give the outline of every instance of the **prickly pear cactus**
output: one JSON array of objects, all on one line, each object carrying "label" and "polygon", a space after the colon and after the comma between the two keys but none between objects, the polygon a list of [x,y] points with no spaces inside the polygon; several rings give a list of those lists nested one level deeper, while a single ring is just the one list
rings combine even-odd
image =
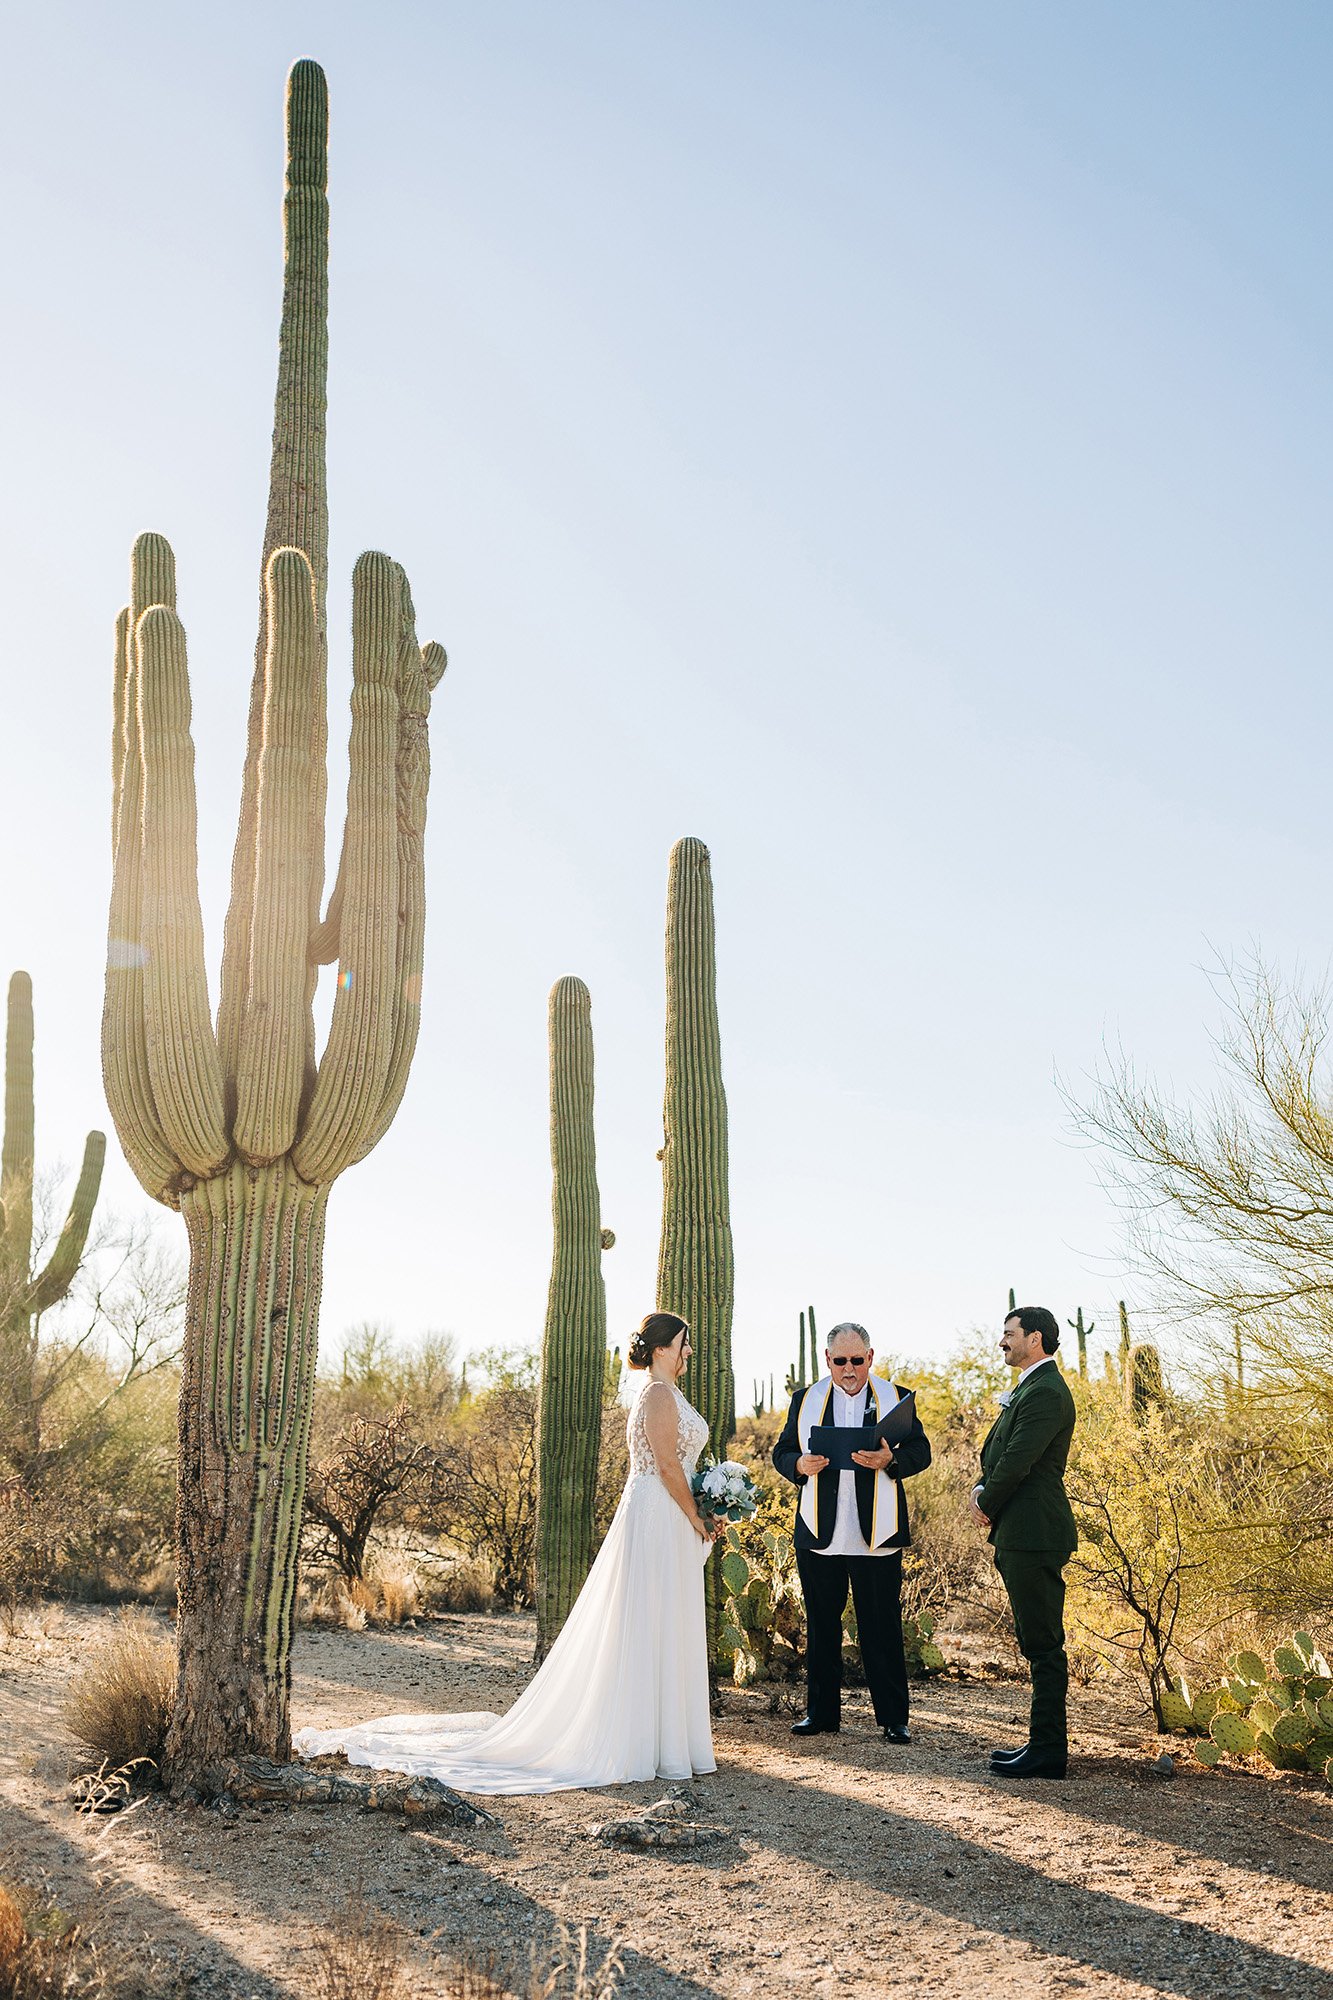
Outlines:
[{"label": "prickly pear cactus", "polygon": [[1162,1723],[1169,1732],[1192,1733],[1200,1726],[1191,1705],[1178,1691],[1168,1689],[1158,1696],[1158,1704]]},{"label": "prickly pear cactus", "polygon": [[1214,1715],[1209,1730],[1210,1736],[1222,1751],[1229,1755],[1244,1756],[1254,1752],[1256,1738],[1254,1730],[1241,1715],[1227,1711],[1223,1711]]},{"label": "prickly pear cactus", "polygon": [[1228,1662],[1228,1679],[1220,1685],[1200,1692],[1190,1703],[1194,1723],[1208,1727],[1210,1741],[1218,1751],[1235,1756],[1257,1754],[1279,1770],[1309,1770],[1326,1776],[1333,1761],[1333,1679],[1328,1672],[1328,1662],[1309,1633],[1297,1632],[1290,1643],[1276,1647],[1271,1669],[1254,1650],[1241,1652]]}]

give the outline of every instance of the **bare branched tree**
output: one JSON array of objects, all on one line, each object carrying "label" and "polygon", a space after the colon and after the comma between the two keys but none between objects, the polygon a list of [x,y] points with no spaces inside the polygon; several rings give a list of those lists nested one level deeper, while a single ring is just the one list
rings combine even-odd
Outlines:
[{"label": "bare branched tree", "polygon": [[1224,1075],[1203,1104],[1187,1104],[1139,1073],[1123,1054],[1112,1056],[1089,1103],[1072,1103],[1083,1133],[1103,1147],[1104,1174],[1128,1218],[1137,1256],[1156,1282],[1162,1306],[1209,1336],[1239,1373],[1238,1352],[1251,1357],[1250,1387],[1297,1401],[1333,1421],[1333,1016],[1327,991],[1309,984],[1286,987],[1257,958],[1240,967],[1222,966],[1215,979],[1224,1003],[1224,1019],[1215,1039]]}]

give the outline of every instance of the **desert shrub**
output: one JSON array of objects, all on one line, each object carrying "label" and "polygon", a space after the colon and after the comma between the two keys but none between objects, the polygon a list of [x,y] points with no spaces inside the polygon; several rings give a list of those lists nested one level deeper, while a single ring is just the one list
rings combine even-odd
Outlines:
[{"label": "desert shrub", "polygon": [[314,1945],[314,2000],[399,2000],[406,1990],[406,1968],[402,1936],[390,1922],[369,1907],[358,1884],[346,1901],[338,1905]]},{"label": "desert shrub", "polygon": [[497,1598],[489,1569],[481,1562],[464,1559],[441,1566],[425,1579],[423,1585],[423,1608],[436,1613],[482,1613],[491,1611],[496,1607]]},{"label": "desert shrub", "polygon": [[496,1594],[506,1607],[531,1605],[535,1518],[538,1404],[535,1356],[494,1350],[479,1358],[486,1385],[459,1407],[440,1458],[438,1489],[451,1540],[469,1557],[489,1568]]},{"label": "desert shrub", "polygon": [[330,1561],[350,1583],[365,1576],[369,1541],[376,1528],[403,1519],[410,1508],[420,1510],[437,1488],[438,1460],[436,1448],[421,1433],[414,1411],[403,1401],[386,1416],[356,1415],[336,1433],[319,1455],[313,1456],[304,1503],[304,1551],[310,1561]]},{"label": "desert shrub", "polygon": [[166,2000],[180,1991],[179,1979],[142,1949],[102,1951],[83,1926],[50,1899],[17,1886],[0,1884],[0,2000]]},{"label": "desert shrub", "polygon": [[176,1648],[147,1613],[128,1611],[120,1614],[110,1634],[101,1641],[71,1682],[64,1706],[64,1718],[83,1755],[84,1768],[118,1770],[140,1758],[160,1767],[175,1698]]}]

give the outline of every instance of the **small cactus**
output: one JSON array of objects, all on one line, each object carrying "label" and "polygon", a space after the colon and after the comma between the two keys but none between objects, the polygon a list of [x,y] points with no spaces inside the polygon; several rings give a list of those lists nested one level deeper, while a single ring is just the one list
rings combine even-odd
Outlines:
[{"label": "small cactus", "polygon": [[1159,1695],[1158,1704],[1161,1720],[1167,1731],[1188,1733],[1196,1729],[1198,1724],[1192,1707],[1178,1691],[1168,1689]]},{"label": "small cactus", "polygon": [[1216,1766],[1224,1753],[1221,1748],[1212,1738],[1204,1737],[1193,1744],[1193,1755],[1197,1762],[1209,1768]]}]

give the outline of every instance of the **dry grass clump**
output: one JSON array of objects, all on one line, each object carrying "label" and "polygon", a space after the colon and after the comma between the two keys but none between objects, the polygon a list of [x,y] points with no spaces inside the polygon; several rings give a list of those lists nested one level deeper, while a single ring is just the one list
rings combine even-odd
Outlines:
[{"label": "dry grass clump", "polygon": [[78,1923],[48,1899],[0,1884],[0,2000],[164,2000],[180,1991],[178,1979],[155,1962],[137,1954],[104,1954]]},{"label": "dry grass clump", "polygon": [[337,1626],[350,1631],[364,1630],[367,1625],[396,1626],[418,1617],[422,1607],[422,1592],[417,1572],[404,1563],[391,1559],[383,1561],[371,1576],[348,1580],[336,1572],[329,1574],[309,1596],[303,1607],[303,1619],[310,1623]]},{"label": "dry grass clump", "polygon": [[430,1611],[449,1613],[470,1613],[489,1612],[495,1609],[497,1599],[490,1571],[484,1564],[475,1560],[465,1560],[453,1564],[429,1580],[426,1589],[426,1600]]},{"label": "dry grass clump", "polygon": [[402,1938],[386,1918],[369,1909],[358,1886],[334,1914],[327,1929],[315,1940],[314,2000],[402,2000],[406,1989]]},{"label": "dry grass clump", "polygon": [[175,1700],[176,1649],[150,1616],[140,1611],[123,1612],[109,1635],[73,1679],[64,1706],[64,1720],[86,1756],[85,1768],[119,1770],[139,1759],[160,1767]]},{"label": "dry grass clump", "polygon": [[376,1619],[386,1624],[397,1625],[416,1617],[421,1607],[421,1590],[416,1572],[405,1563],[395,1560],[385,1560],[378,1565],[371,1583],[377,1595]]},{"label": "dry grass clump", "polygon": [[616,2000],[624,1965],[614,1945],[609,1947],[598,1965],[593,1965],[586,1925],[574,1933],[561,1926],[556,1944],[544,1954],[534,1949],[528,1968],[516,1974],[503,1972],[492,1957],[464,1960],[453,1972],[449,1987],[450,2000]]}]

